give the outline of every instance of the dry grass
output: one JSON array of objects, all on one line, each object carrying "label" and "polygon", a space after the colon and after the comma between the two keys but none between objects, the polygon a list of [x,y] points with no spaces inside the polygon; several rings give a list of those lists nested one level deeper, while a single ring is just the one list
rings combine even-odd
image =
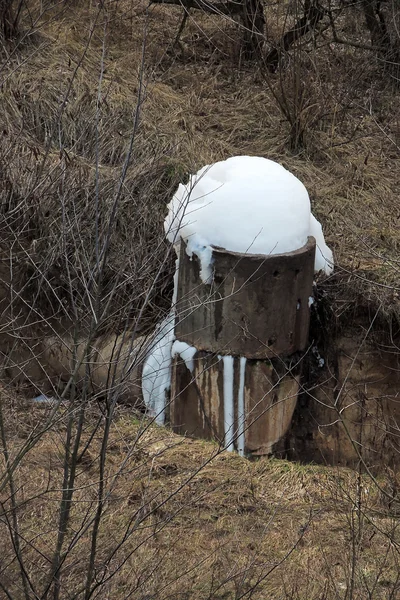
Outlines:
[{"label": "dry grass", "polygon": [[[360,307],[399,317],[399,190],[398,96],[369,55],[321,40],[301,56],[291,55],[278,75],[268,75],[256,66],[242,62],[236,24],[195,13],[189,21],[177,48],[172,47],[182,14],[177,7],[149,7],[142,1],[120,0],[114,3],[32,2],[21,20],[21,31],[31,33],[0,50],[0,179],[2,271],[33,311],[31,317],[39,326],[69,326],[72,319],[84,330],[90,319],[89,303],[96,296],[103,304],[117,291],[99,329],[121,329],[124,319],[135,320],[147,294],[151,293],[142,326],[151,326],[170,302],[172,265],[161,229],[166,204],[179,180],[203,165],[236,154],[262,155],[283,163],[305,183],[337,260],[336,274],[321,284],[342,323]],[[179,438],[165,429],[149,428],[119,407],[108,445],[106,483],[108,491],[105,513],[100,527],[96,577],[103,583],[94,596],[99,599],[252,599],[320,600],[360,598],[395,598],[398,591],[398,516],[372,481],[351,471],[264,460],[252,463],[224,452],[200,468],[218,450],[215,444]],[[66,421],[69,405],[59,411],[57,421],[26,456],[16,474],[19,525],[29,573],[38,589],[44,584],[57,530],[57,512],[61,493]],[[70,542],[95,511],[101,427],[80,461],[73,509],[66,542]],[[3,395],[11,455],[44,419],[47,411]],[[62,598],[70,598],[83,583],[91,535],[85,531],[65,561]],[[95,267],[96,197],[98,205],[100,239],[104,239],[116,199],[118,206],[101,290],[91,288],[91,273]],[[1,582],[21,597],[17,569],[3,517],[0,527]],[[269,9],[269,42],[280,37],[283,7]],[[83,442],[89,438],[101,408],[94,403],[86,425]],[[133,149],[125,178],[121,178],[134,132]],[[138,104],[141,118],[136,132],[134,124]],[[366,34],[357,21],[358,40]],[[6,491],[0,500],[10,508]]]},{"label": "dry grass", "polygon": [[[107,499],[99,536],[99,553],[96,563],[98,581],[116,572],[98,591],[98,598],[155,598],[159,600],[170,598],[277,598],[313,600],[348,597],[350,582],[354,578],[354,598],[366,598],[372,589],[373,599],[386,598],[389,590],[398,593],[398,522],[370,480],[349,470],[307,466],[275,460],[262,460],[252,463],[233,454],[222,453],[206,464],[217,450],[216,444],[177,437],[164,428],[146,427],[121,408],[113,423],[108,447],[106,478]],[[44,584],[57,528],[56,511],[61,492],[64,428],[61,410],[59,424],[41,440],[22,462],[16,477],[20,533],[28,571],[38,590]],[[68,541],[72,540],[95,510],[101,427],[79,464]],[[44,419],[45,411],[15,399],[6,403],[7,421],[12,432],[11,455],[23,443],[28,429]],[[90,535],[83,533],[67,558],[62,581],[63,597],[69,597],[82,585],[88,558]],[[13,555],[3,521],[0,545],[2,560],[2,580],[19,598],[16,565],[7,561]],[[90,433],[97,411],[95,407],[87,423],[84,444]],[[8,507],[7,492],[2,499],[4,508]]]},{"label": "dry grass", "polygon": [[[34,35],[28,35],[9,58],[3,53],[0,100],[4,126],[1,146],[3,227],[14,240],[14,256],[18,258],[18,269],[30,295],[36,294],[46,315],[68,313],[74,301],[83,312],[88,303],[88,271],[94,266],[94,221],[96,190],[96,160],[98,164],[99,231],[106,231],[132,134],[136,105],[140,103],[141,123],[135,136],[130,164],[119,197],[119,207],[105,275],[105,298],[117,279],[120,293],[110,322],[113,326],[127,316],[134,317],[167,251],[162,239],[163,209],[178,181],[201,165],[236,154],[255,154],[278,160],[295,173],[308,187],[315,212],[321,220],[336,257],[337,273],[327,284],[333,303],[351,313],[355,304],[373,308],[380,307],[384,315],[399,315],[399,179],[396,113],[400,110],[398,96],[370,57],[347,47],[324,44],[297,58],[294,54],[280,74],[268,77],[252,65],[241,63],[236,24],[194,13],[182,35],[181,45],[171,48],[182,14],[177,7],[150,7],[125,0],[101,10],[83,3],[61,8],[56,4],[39,17]],[[170,289],[164,284],[155,287],[152,318],[168,303]],[[269,21],[270,40],[279,38],[282,14],[276,9]],[[301,134],[302,144],[293,150],[293,129],[278,105],[286,104],[286,111]],[[143,92],[140,97],[140,71],[144,55]],[[100,102],[98,94],[104,49],[104,63]],[[171,271],[168,263],[160,281],[168,280]],[[29,18],[25,15],[21,28],[29,29]],[[84,255],[75,251],[77,246],[85,250]]]}]

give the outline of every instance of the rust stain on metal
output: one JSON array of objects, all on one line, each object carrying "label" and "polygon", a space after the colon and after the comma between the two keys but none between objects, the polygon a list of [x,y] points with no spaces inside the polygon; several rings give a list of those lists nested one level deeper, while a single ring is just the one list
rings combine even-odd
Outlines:
[{"label": "rust stain on metal", "polygon": [[[245,454],[251,455],[272,454],[275,445],[288,431],[296,404],[299,385],[300,366],[295,375],[277,374],[278,369],[282,370],[281,360],[275,359],[280,365],[267,361],[249,360],[246,365],[244,393],[245,413],[245,426],[244,440]],[[191,435],[202,438],[218,440],[222,445],[225,436],[224,421],[223,361],[214,354],[202,351],[195,354],[194,361],[194,373],[190,372],[183,361],[178,358],[174,360],[172,372],[171,403],[171,427],[178,433]],[[234,432],[238,433],[240,429],[238,404],[239,390],[239,359],[235,358],[234,363],[233,396],[234,402]],[[237,439],[233,444],[237,448]]]},{"label": "rust stain on metal", "polygon": [[214,439],[223,443],[224,435],[223,392],[223,375],[220,362],[214,354],[200,352],[195,354],[194,361],[195,365],[193,375],[187,368],[184,362],[177,356],[174,360],[172,366],[171,389],[170,418],[171,425],[178,434],[186,434],[205,439]]},{"label": "rust stain on metal", "polygon": [[245,400],[246,423],[248,427],[245,438],[245,446],[248,452],[254,455],[263,455],[272,453],[275,445],[282,439],[289,429],[297,402],[300,372],[298,367],[296,374],[278,374],[274,365],[266,361],[249,361],[246,373]]}]

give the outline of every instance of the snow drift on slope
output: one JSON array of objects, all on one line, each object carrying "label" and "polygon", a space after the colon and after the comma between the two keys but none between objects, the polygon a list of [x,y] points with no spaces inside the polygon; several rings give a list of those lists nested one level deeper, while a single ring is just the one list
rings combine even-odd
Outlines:
[{"label": "snow drift on slope", "polygon": [[331,273],[333,266],[333,255],[325,243],[322,228],[311,212],[309,196],[305,187],[296,177],[278,163],[260,157],[236,156],[203,168],[191,177],[187,185],[180,184],[168,207],[169,211],[164,224],[167,237],[172,243],[178,243],[181,238],[187,243],[187,253],[198,255],[201,263],[201,276],[204,282],[210,282],[212,275],[212,246],[218,246],[236,252],[268,255],[288,252],[301,248],[307,241],[307,236],[312,235],[316,238],[317,246],[315,269]]}]

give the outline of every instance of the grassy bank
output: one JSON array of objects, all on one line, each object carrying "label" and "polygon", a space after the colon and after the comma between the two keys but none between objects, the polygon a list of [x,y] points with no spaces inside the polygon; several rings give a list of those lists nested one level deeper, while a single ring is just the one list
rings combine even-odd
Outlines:
[{"label": "grassy bank", "polygon": [[[173,45],[182,15],[180,8],[125,1],[100,8],[85,3],[69,6],[32,4],[31,13],[23,12],[19,38],[4,48],[2,56],[0,106],[4,124],[1,149],[3,223],[14,243],[14,254],[18,259],[15,270],[48,315],[70,313],[73,303],[84,312],[88,302],[85,286],[95,260],[95,231],[104,238],[112,220],[111,237],[103,282],[103,299],[117,281],[119,291],[113,324],[127,316],[135,316],[160,267],[162,274],[153,293],[152,321],[164,306],[160,298],[171,293],[167,282],[171,272],[161,231],[166,204],[179,180],[203,165],[236,154],[260,155],[279,161],[296,174],[308,188],[315,213],[321,221],[337,261],[336,275],[328,282],[337,315],[351,314],[356,305],[378,308],[387,316],[398,315],[399,179],[396,119],[400,104],[393,79],[384,72],[372,54],[321,39],[289,55],[276,75],[240,57],[240,30],[233,21],[192,11],[178,44]],[[288,14],[283,6],[266,9],[269,46],[278,40]],[[345,21],[348,31],[357,30],[357,39],[367,41],[367,32],[358,16],[350,12]],[[78,248],[86,249],[83,259]]]},{"label": "grassy bank", "polygon": [[[395,598],[399,590],[397,504],[388,505],[389,479],[381,478],[376,484],[367,477],[350,470],[309,465],[304,466],[279,460],[248,461],[232,453],[220,452],[214,443],[186,439],[132,417],[132,413],[121,408],[115,415],[109,440],[107,468],[104,475],[106,488],[96,561],[95,598],[217,599],[264,598],[293,600],[343,598]],[[47,433],[26,457],[15,478],[21,502],[18,512],[21,546],[30,580],[36,591],[45,590],[51,554],[58,526],[57,510],[63,466],[65,428],[68,418],[68,408],[59,407],[57,426]],[[77,467],[76,490],[66,542],[67,551],[62,571],[62,597],[82,597],[90,554],[90,536],[87,531],[96,508],[102,432],[100,427],[90,445],[81,455]],[[15,397],[6,416],[13,436],[8,450],[12,456],[25,442],[34,421],[37,426],[45,421],[50,408],[36,408]],[[17,566],[12,561],[15,552],[6,535],[1,537],[2,581],[16,598],[22,598]],[[84,448],[98,415],[98,409],[92,408],[82,439]]]}]

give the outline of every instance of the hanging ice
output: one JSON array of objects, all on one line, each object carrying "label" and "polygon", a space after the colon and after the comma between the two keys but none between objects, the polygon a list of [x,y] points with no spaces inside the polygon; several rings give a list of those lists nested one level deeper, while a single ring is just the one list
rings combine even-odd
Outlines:
[{"label": "hanging ice", "polygon": [[309,235],[313,235],[316,241],[315,272],[324,271],[328,276],[333,270],[333,256],[332,252],[325,242],[321,224],[316,219],[312,213],[310,215],[310,226]]},{"label": "hanging ice", "polygon": [[240,456],[244,456],[245,440],[244,431],[245,433],[245,407],[244,398],[245,384],[245,380],[246,358],[241,356],[240,361],[239,387],[238,394],[238,425],[237,448],[238,452]]},{"label": "hanging ice", "polygon": [[172,311],[157,327],[153,338],[147,350],[146,356],[144,360],[142,374],[142,390],[144,402],[150,414],[154,417],[157,424],[162,425],[165,419],[165,409],[167,393],[170,388],[171,380],[170,370],[171,362],[171,349],[174,339],[174,330],[175,316]]},{"label": "hanging ice", "polygon": [[219,356],[218,358],[223,360],[223,383],[224,405],[224,414],[225,446],[228,451],[234,451],[234,445],[233,441],[235,437],[234,426],[234,358],[231,356]]},{"label": "hanging ice", "polygon": [[172,346],[171,354],[171,358],[175,358],[178,354],[182,358],[185,363],[188,370],[192,373],[194,372],[194,356],[198,350],[195,347],[191,346],[185,342],[180,341],[176,340]]}]

